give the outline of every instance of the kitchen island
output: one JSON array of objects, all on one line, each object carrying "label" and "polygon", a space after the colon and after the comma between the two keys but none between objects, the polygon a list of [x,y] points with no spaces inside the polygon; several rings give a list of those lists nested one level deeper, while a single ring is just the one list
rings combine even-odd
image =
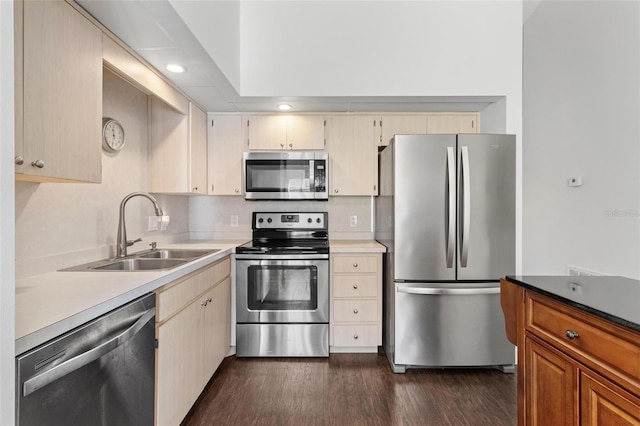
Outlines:
[{"label": "kitchen island", "polygon": [[507,336],[518,348],[518,424],[576,424],[607,424],[640,425],[640,281],[619,277],[587,276],[508,276],[501,280],[501,300]]}]

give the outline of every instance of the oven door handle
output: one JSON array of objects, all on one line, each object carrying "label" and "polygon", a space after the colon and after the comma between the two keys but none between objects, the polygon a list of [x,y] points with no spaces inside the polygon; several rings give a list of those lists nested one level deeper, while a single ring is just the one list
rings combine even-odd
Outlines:
[{"label": "oven door handle", "polygon": [[67,375],[76,370],[100,358],[114,349],[125,343],[137,334],[156,314],[156,308],[154,307],[145,312],[129,327],[117,335],[95,347],[72,358],[24,382],[23,387],[23,396],[25,397],[52,382]]},{"label": "oven door handle", "polygon": [[236,261],[252,262],[252,261],[261,263],[259,264],[276,265],[286,265],[292,262],[301,261],[318,260],[322,261],[330,259],[328,254],[306,254],[284,255],[270,255],[244,254],[236,254]]}]

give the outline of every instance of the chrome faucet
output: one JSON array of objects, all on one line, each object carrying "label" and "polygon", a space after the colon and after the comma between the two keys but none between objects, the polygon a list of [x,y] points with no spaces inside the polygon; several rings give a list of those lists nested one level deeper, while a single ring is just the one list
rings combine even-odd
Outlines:
[{"label": "chrome faucet", "polygon": [[140,238],[133,240],[127,240],[126,234],[125,215],[125,206],[128,200],[137,196],[145,197],[151,201],[154,207],[156,216],[163,216],[163,212],[156,199],[149,194],[140,192],[135,192],[125,196],[120,205],[119,212],[119,220],[117,236],[116,258],[127,257],[127,247],[132,246],[133,244],[143,240]]}]

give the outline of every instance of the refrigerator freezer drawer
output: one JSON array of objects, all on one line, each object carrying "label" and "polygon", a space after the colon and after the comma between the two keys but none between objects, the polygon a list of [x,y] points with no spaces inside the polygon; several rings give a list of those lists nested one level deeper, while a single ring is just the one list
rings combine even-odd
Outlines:
[{"label": "refrigerator freezer drawer", "polygon": [[500,289],[496,286],[489,287],[485,284],[460,284],[444,285],[395,283],[395,346],[394,363],[400,365],[440,367],[485,366],[512,365],[515,361],[514,346],[507,341],[500,304]]}]

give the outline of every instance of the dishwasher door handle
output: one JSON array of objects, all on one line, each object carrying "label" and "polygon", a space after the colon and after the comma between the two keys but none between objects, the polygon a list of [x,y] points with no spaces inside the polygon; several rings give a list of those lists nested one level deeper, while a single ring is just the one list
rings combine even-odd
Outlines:
[{"label": "dishwasher door handle", "polygon": [[468,288],[440,288],[426,287],[404,286],[398,286],[397,292],[401,293],[425,295],[479,295],[500,294],[500,287],[490,287]]},{"label": "dishwasher door handle", "polygon": [[125,343],[137,334],[143,328],[145,324],[155,316],[156,308],[153,307],[142,314],[132,325],[122,332],[107,341],[52,368],[25,381],[23,385],[23,396],[25,397],[52,382],[67,375],[80,368],[98,359],[109,352]]}]

